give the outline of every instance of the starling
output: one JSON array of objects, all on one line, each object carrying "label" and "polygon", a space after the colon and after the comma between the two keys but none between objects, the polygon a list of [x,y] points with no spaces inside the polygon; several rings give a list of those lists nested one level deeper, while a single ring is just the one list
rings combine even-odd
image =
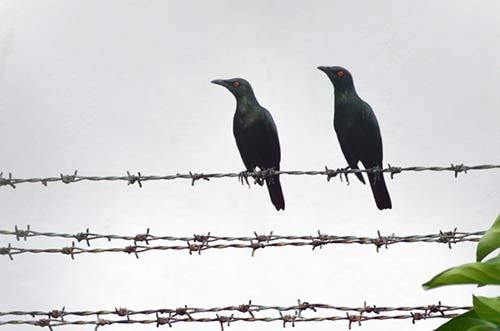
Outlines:
[{"label": "starling", "polygon": [[[233,120],[233,133],[243,162],[248,172],[254,172],[258,166],[259,170],[272,169],[279,171],[280,167],[280,145],[276,126],[270,112],[259,104],[255,96],[252,88],[249,82],[241,78],[234,78],[225,80],[213,80],[212,83],[226,87],[234,96],[237,102],[236,109]],[[279,178],[279,174],[265,179],[271,200],[277,210],[285,210],[285,203]],[[262,182],[257,182],[262,185]]]},{"label": "starling", "polygon": [[[329,67],[321,66],[317,68],[325,73],[331,81],[334,87],[335,95],[334,127],[344,156],[348,164],[348,168],[354,169],[358,169],[358,163],[360,160],[365,169],[376,168],[382,169],[383,150],[381,134],[377,119],[370,105],[361,99],[356,92],[353,82],[352,76],[348,70],[344,68],[336,66]],[[391,209],[392,205],[382,172],[368,173],[369,181],[378,209]],[[362,173],[355,173],[359,180],[364,184],[365,182]]]}]

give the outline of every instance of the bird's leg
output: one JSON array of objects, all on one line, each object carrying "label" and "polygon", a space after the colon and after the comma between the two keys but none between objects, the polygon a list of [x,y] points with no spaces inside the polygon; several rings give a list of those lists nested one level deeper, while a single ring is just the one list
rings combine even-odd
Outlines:
[{"label": "bird's leg", "polygon": [[[258,185],[262,186],[264,182],[263,178],[261,176],[263,175],[256,175],[258,176],[254,176],[254,184],[258,184]],[[257,168],[254,168],[253,173],[257,172]],[[260,167],[259,166],[259,172],[263,170]]]},{"label": "bird's leg", "polygon": [[246,169],[245,171],[241,171],[238,176],[238,178],[239,182],[243,185],[247,184],[250,189],[250,185],[248,179],[248,172]]},{"label": "bird's leg", "polygon": [[[350,184],[348,176],[348,172],[344,172],[343,174],[345,178],[347,185],[349,185]],[[348,166],[344,168],[341,168],[338,170],[347,171],[351,169],[352,169],[352,167],[348,165]],[[341,172],[340,176],[341,182],[342,180],[342,174]]]}]

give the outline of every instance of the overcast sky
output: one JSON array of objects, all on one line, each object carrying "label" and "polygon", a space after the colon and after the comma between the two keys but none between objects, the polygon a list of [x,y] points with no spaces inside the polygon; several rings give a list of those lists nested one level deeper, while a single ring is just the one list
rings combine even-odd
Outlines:
[{"label": "overcast sky", "polygon": [[[19,177],[53,176],[78,170],[81,175],[124,175],[127,170],[147,174],[174,174],[180,172],[237,172],[244,169],[231,131],[235,102],[231,93],[209,82],[217,78],[244,77],[251,82],[259,102],[272,113],[280,134],[283,170],[337,168],[346,166],[333,129],[333,87],[317,65],[343,65],[352,72],[359,96],[371,104],[379,120],[384,144],[384,163],[398,166],[500,163],[500,4],[497,0],[469,1],[310,1],[276,0],[261,1],[199,0],[142,1],[122,0],[96,1],[0,0],[0,171]],[[147,252],[138,260],[125,254],[79,255],[75,261],[63,255],[20,255],[12,262],[6,257],[0,258],[0,311],[67,309],[150,309],[163,307],[236,305],[248,302],[271,305],[293,305],[298,300],[361,307],[364,301],[379,306],[414,306],[441,302],[452,305],[471,305],[471,293],[492,294],[493,289],[465,286],[423,291],[421,284],[445,268],[474,260],[475,244],[458,244],[451,251],[443,244],[400,244],[377,254],[373,246],[330,246],[312,252],[309,248],[268,248],[251,257],[248,250],[212,250],[191,257],[187,252]],[[238,236],[266,233],[306,235],[322,232],[339,235],[375,236],[378,229],[384,234],[427,234],[445,230],[477,231],[487,229],[500,211],[500,170],[470,172],[455,179],[452,173],[404,173],[387,182],[394,209],[382,212],[376,208],[370,189],[352,178],[349,187],[337,179],[327,182],[324,177],[282,176],[286,211],[276,212],[264,188],[240,186],[235,178],[201,181],[192,187],[189,181],[145,182],[143,189],[120,182],[39,185],[31,184],[0,188],[0,230],[30,224],[33,230],[73,233],[84,231],[133,235],[150,229],[154,234],[187,236],[204,233]],[[364,324],[361,330],[429,330],[444,322],[440,319],[423,321],[375,321]],[[61,247],[71,243],[66,240],[45,240],[34,238],[22,243],[11,237],[0,237],[0,248],[10,243],[22,247]],[[296,330],[347,330],[347,322],[298,324]],[[175,330],[219,330],[219,324],[175,324]],[[253,331],[281,329],[280,323],[253,323]],[[151,330],[154,326],[107,326],[106,330]],[[250,325],[234,323],[229,330],[248,330]],[[27,330],[28,326],[6,326],[10,330]]]}]

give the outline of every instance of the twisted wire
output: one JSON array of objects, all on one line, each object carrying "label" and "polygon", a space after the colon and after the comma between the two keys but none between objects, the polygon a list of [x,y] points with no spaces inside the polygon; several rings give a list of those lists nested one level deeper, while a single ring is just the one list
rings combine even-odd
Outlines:
[{"label": "twisted wire", "polygon": [[[298,304],[293,306],[269,306],[252,304],[251,299],[249,303],[236,306],[205,308],[185,307],[147,310],[130,310],[126,308],[116,308],[112,310],[88,311],[66,311],[64,306],[61,310],[43,311],[20,311],[0,312],[0,317],[11,316],[20,316],[26,318],[22,320],[0,320],[0,325],[28,325],[45,327],[49,328],[70,325],[92,325],[98,327],[114,324],[146,324],[167,325],[171,326],[176,323],[196,323],[219,322],[222,331],[231,323],[240,322],[275,322],[280,321],[285,328],[288,323],[295,327],[295,323],[306,322],[341,321],[347,321],[350,329],[353,322],[360,324],[368,320],[411,319],[413,323],[419,320],[438,318],[452,318],[472,308],[468,306],[450,306],[439,304],[411,307],[384,307],[370,306],[365,303],[363,307],[354,307],[335,306],[326,304],[302,302],[298,299]],[[331,315],[325,315],[331,310],[345,312],[345,316]],[[155,315],[155,318],[133,319],[136,315]],[[84,320],[67,319],[75,316],[88,319]],[[268,316],[256,316],[261,312],[267,312]],[[305,311],[309,314],[323,316],[303,316]],[[103,320],[102,315],[109,318]],[[274,313],[273,317],[270,313]]]},{"label": "twisted wire", "polygon": [[366,169],[349,169],[345,168],[333,169],[325,168],[325,170],[315,171],[302,171],[298,170],[286,171],[276,171],[272,169],[267,169],[253,172],[225,173],[195,173],[191,172],[160,176],[154,175],[143,175],[139,171],[136,176],[128,171],[126,176],[84,176],[78,175],[78,171],[68,175],[62,174],[56,177],[32,178],[14,178],[10,172],[8,177],[3,177],[3,173],[0,173],[0,186],[9,186],[13,188],[20,184],[29,183],[40,183],[46,186],[50,183],[59,182],[67,184],[85,181],[96,182],[119,181],[124,181],[131,185],[137,183],[141,188],[143,182],[150,181],[184,179],[191,180],[192,186],[198,180],[202,179],[207,181],[213,178],[238,178],[248,184],[248,177],[252,177],[256,180],[270,178],[276,175],[291,175],[326,176],[328,180],[338,175],[341,179],[343,174],[348,182],[347,175],[359,173],[389,173],[392,179],[394,175],[404,172],[421,172],[425,171],[446,172],[452,172],[456,178],[460,172],[466,173],[472,170],[485,170],[500,169],[500,165],[496,164],[488,164],[469,166],[462,164],[446,166],[418,166],[404,167],[392,166],[389,164],[387,168],[382,169],[377,167]]},{"label": "twisted wire", "polygon": [[[254,236],[239,237],[223,236],[216,236],[209,233],[182,237],[168,236],[158,236],[151,234],[149,227],[145,233],[133,235],[99,234],[93,233],[88,230],[74,234],[53,232],[39,232],[32,230],[28,226],[26,230],[20,229],[16,226],[14,230],[0,230],[0,236],[15,236],[18,241],[34,237],[42,237],[72,239],[80,242],[85,242],[90,247],[91,243],[98,240],[134,242],[133,244],[121,247],[83,248],[75,246],[75,241],[71,245],[60,248],[30,248],[14,247],[10,244],[6,247],[0,247],[0,255],[8,255],[12,261],[14,255],[31,253],[36,254],[44,253],[69,255],[74,259],[74,255],[85,254],[110,253],[122,253],[133,254],[138,258],[139,254],[151,251],[160,251],[173,250],[178,251],[187,250],[189,254],[196,253],[211,249],[226,249],[230,248],[251,249],[253,257],[256,250],[268,247],[288,247],[286,246],[321,248],[326,245],[339,244],[349,244],[374,245],[378,252],[381,247],[387,248],[391,245],[399,243],[436,243],[447,244],[450,249],[453,244],[468,242],[478,242],[485,231],[471,232],[459,232],[456,228],[452,231],[441,231],[435,234],[400,236],[392,235],[384,236],[378,231],[376,237],[338,236],[325,234],[318,230],[317,235],[295,236],[289,236],[275,235],[272,231],[268,234],[259,234],[254,231]],[[158,242],[162,241],[171,245],[150,245],[150,242]],[[169,243],[181,241],[183,245]]]}]

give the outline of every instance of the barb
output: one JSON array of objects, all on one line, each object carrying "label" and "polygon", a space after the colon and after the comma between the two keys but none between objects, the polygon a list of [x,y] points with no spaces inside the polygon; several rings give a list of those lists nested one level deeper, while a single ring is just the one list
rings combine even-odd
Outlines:
[{"label": "barb", "polygon": [[[158,326],[168,324],[171,328],[174,323],[198,323],[211,322],[220,324],[221,331],[237,322],[280,322],[285,327],[290,324],[293,328],[297,322],[347,321],[350,329],[352,323],[360,323],[371,320],[407,319],[413,322],[420,320],[438,318],[451,318],[471,309],[471,306],[448,306],[440,304],[411,307],[385,307],[367,306],[366,301],[363,307],[352,307],[336,306],[325,304],[302,302],[298,299],[298,305],[290,306],[269,306],[252,304],[250,300],[248,304],[234,306],[205,308],[185,307],[144,310],[130,310],[126,308],[116,308],[112,310],[88,311],[67,311],[64,306],[62,310],[42,311],[20,311],[0,312],[0,317],[11,316],[16,316],[24,318],[17,320],[0,320],[0,325],[28,325],[46,327],[50,328],[69,325],[92,325],[97,327],[115,324],[154,324]],[[329,315],[330,311],[345,312],[345,315]],[[154,315],[154,317],[133,319],[138,315],[147,316]],[[263,312],[268,314],[265,316],[258,316]],[[83,319],[74,321],[75,317]],[[312,316],[303,316],[307,313]],[[106,315],[107,319],[101,317]]]},{"label": "barb", "polygon": [[47,187],[47,183],[61,182],[67,184],[77,183],[83,181],[98,182],[121,181],[126,182],[129,186],[137,183],[140,188],[144,182],[149,181],[184,179],[190,180],[192,185],[197,181],[201,179],[208,181],[213,178],[238,178],[241,183],[248,183],[248,176],[254,177],[257,181],[267,178],[271,178],[276,175],[291,175],[326,176],[328,181],[332,178],[338,175],[342,181],[342,175],[348,180],[347,175],[359,173],[389,173],[392,180],[394,175],[404,172],[421,172],[425,171],[446,172],[452,172],[456,178],[459,173],[466,173],[472,170],[485,170],[500,169],[500,165],[496,164],[488,164],[469,166],[462,164],[446,166],[418,166],[404,167],[392,166],[389,164],[387,168],[381,169],[378,167],[367,169],[348,169],[344,168],[332,169],[325,167],[325,170],[317,171],[302,171],[298,170],[284,171],[277,171],[273,169],[264,169],[260,171],[251,172],[225,173],[194,173],[190,171],[187,173],[178,173],[174,175],[142,175],[140,171],[135,175],[128,171],[122,176],[82,176],[75,170],[73,174],[65,175],[61,173],[60,176],[40,178],[13,178],[10,172],[8,178],[1,177],[3,173],[0,173],[0,186],[9,186],[16,189],[16,185],[28,183],[40,183]]},{"label": "barb", "polygon": [[[38,232],[33,230],[28,226],[26,230],[20,229],[16,226],[14,231],[0,230],[0,236],[14,236],[19,241],[27,241],[28,238],[37,237],[72,239],[71,245],[60,248],[46,248],[42,249],[14,247],[10,244],[6,247],[0,247],[0,255],[6,255],[12,260],[14,255],[31,253],[36,254],[44,253],[69,255],[73,260],[75,255],[84,254],[109,253],[122,253],[133,254],[138,258],[140,254],[150,251],[157,251],[174,250],[178,251],[187,250],[190,255],[211,249],[245,248],[252,250],[252,257],[257,250],[268,247],[285,247],[289,246],[302,247],[310,247],[314,250],[327,245],[340,244],[350,244],[371,245],[375,246],[378,252],[381,247],[387,248],[391,245],[402,243],[435,243],[444,244],[451,248],[453,244],[468,242],[478,242],[485,231],[470,232],[449,231],[423,235],[397,236],[393,234],[389,236],[382,236],[378,230],[376,237],[339,236],[324,234],[318,230],[317,235],[293,236],[275,235],[272,231],[267,235],[262,235],[254,232],[254,236],[244,237],[217,236],[210,233],[202,235],[195,234],[188,237],[158,236],[151,233],[149,227],[145,233],[126,236],[111,234],[101,234],[93,233],[88,230],[74,234],[49,232]],[[76,246],[74,239],[78,242],[85,242],[87,247],[91,246],[91,242],[100,240],[133,242],[133,245],[127,245],[123,247],[84,248]],[[165,245],[149,245],[155,242],[167,243]]]}]

